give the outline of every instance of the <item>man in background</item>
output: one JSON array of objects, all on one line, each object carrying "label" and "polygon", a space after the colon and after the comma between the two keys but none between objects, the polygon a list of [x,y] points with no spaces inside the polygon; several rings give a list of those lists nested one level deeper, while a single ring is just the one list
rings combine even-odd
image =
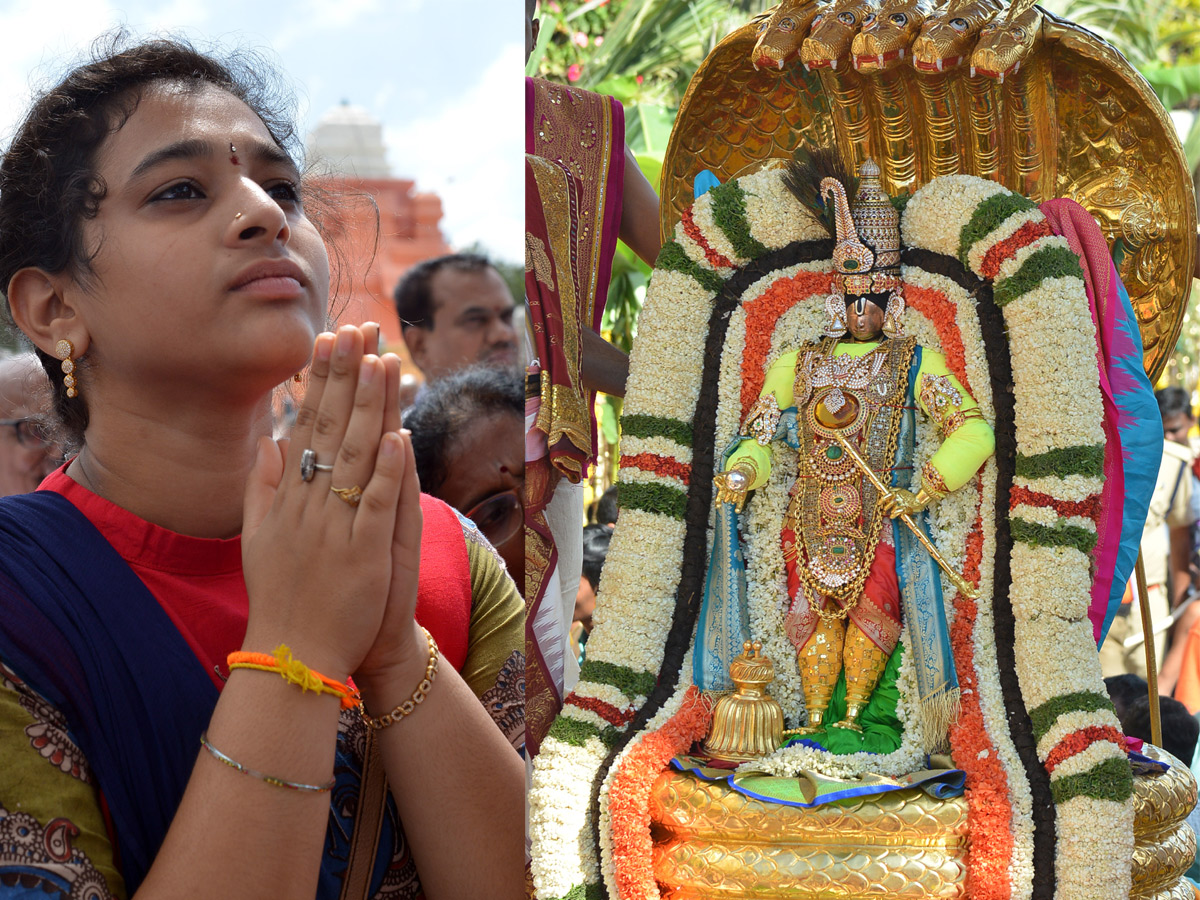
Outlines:
[{"label": "man in background", "polygon": [[613,484],[601,494],[594,507],[594,518],[595,524],[606,526],[611,530],[615,525],[619,514],[618,497],[618,486]]},{"label": "man in background", "polygon": [[477,363],[517,371],[517,337],[513,325],[515,304],[509,288],[497,270],[482,255],[461,253],[439,257],[421,262],[408,271],[396,286],[394,297],[401,324],[403,338],[414,362],[428,381],[433,381]]},{"label": "man in background", "polygon": [[[1145,566],[1151,615],[1154,622],[1161,622],[1180,602],[1190,586],[1190,530],[1197,518],[1192,510],[1193,482],[1191,470],[1192,452],[1187,443],[1187,434],[1194,422],[1188,392],[1171,386],[1156,392],[1165,440],[1160,468],[1142,536],[1141,551]],[[1131,590],[1127,588],[1122,605],[1100,649],[1102,670],[1105,677],[1129,672],[1146,678],[1145,649],[1140,642],[1129,648],[1124,647],[1125,639],[1142,633],[1140,613]],[[1184,649],[1181,641],[1164,660],[1166,631],[1154,637],[1159,670],[1159,693],[1171,694],[1179,678]]]},{"label": "man in background", "polygon": [[33,354],[0,357],[0,497],[32,492],[60,461],[61,455],[57,447],[47,436],[40,423],[50,400],[49,385],[41,366]]}]

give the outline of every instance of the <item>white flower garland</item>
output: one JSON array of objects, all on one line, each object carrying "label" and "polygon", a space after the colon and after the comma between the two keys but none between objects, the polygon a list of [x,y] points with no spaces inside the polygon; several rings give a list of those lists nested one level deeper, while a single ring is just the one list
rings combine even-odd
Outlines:
[{"label": "white flower garland", "polygon": [[[1011,299],[1004,308],[1016,394],[1016,428],[1019,453],[1028,457],[1069,448],[1102,446],[1105,440],[1096,363],[1096,335],[1082,279],[1075,275],[1050,276]],[[1090,602],[1090,573],[1079,550],[1056,550],[1014,541],[1011,589],[1015,626],[1017,673],[1023,699],[1029,710],[1076,693],[1105,696],[1091,626],[1085,615]],[[1086,897],[1127,898],[1130,887],[1129,852],[1112,854],[1112,847],[1132,847],[1132,819],[1125,804],[1079,795],[1057,805],[1056,897],[1065,900]],[[909,206],[905,233],[928,241],[923,246],[957,257],[956,239],[980,202],[999,191],[989,183],[948,185],[940,178],[918,191]],[[1015,485],[1065,500],[1082,501],[1097,495],[1101,485],[1095,476],[1071,475],[1064,477],[1017,477]],[[990,249],[1016,233],[1025,223],[1042,221],[1039,211],[1026,209],[1015,213],[970,247],[967,259],[977,271]],[[1052,783],[1105,760],[1123,759],[1123,751],[1113,742],[1100,740],[1058,763],[1051,775]],[[1044,760],[1071,731],[1063,731],[1062,719],[1082,726],[1108,724],[1110,711],[1064,713],[1039,743],[1039,757]],[[1031,256],[1046,248],[1066,248],[1064,239],[1048,235],[1019,248],[998,266],[997,285],[1016,275]],[[1014,518],[1051,528],[1073,525],[1094,532],[1094,524],[1047,509],[1030,510],[1027,503],[1013,512]],[[1093,862],[1105,855],[1110,877],[1098,881]]]},{"label": "white flower garland", "polygon": [[552,898],[564,897],[576,885],[595,880],[598,876],[598,861],[591,840],[579,840],[588,827],[588,801],[592,780],[605,756],[605,746],[596,738],[590,738],[582,748],[551,737],[546,737],[533,767],[532,783],[528,796],[528,827],[532,850],[531,870],[537,896]]}]

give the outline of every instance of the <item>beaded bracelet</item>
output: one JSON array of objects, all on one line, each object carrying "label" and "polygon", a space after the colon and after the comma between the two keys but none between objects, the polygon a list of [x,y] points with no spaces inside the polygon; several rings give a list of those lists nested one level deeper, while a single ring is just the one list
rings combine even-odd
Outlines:
[{"label": "beaded bracelet", "polygon": [[356,690],[347,684],[333,680],[312,670],[291,655],[291,650],[284,643],[275,648],[274,656],[264,653],[238,651],[228,655],[227,661],[230,671],[240,668],[279,673],[287,682],[297,685],[304,691],[313,691],[320,694],[327,694],[339,697],[342,709],[354,708],[361,702]]},{"label": "beaded bracelet", "polygon": [[285,780],[268,775],[249,768],[239,763],[216,748],[208,741],[206,731],[200,737],[200,743],[216,760],[243,774],[250,776],[274,786],[301,792],[322,793],[331,791],[337,782],[335,778],[326,783],[321,785],[315,785]]},{"label": "beaded bracelet", "polygon": [[360,708],[361,715],[368,726],[379,731],[410,715],[423,702],[430,689],[438,671],[439,653],[435,640],[429,631],[421,627],[428,641],[429,655],[424,678],[419,684],[410,699],[404,701],[388,713],[378,718],[373,718],[366,713],[365,706]]}]

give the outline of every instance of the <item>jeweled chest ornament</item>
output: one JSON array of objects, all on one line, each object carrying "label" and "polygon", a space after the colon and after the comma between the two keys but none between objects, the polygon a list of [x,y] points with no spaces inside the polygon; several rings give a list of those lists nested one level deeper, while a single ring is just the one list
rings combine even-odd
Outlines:
[{"label": "jeweled chest ornament", "polygon": [[819,594],[836,599],[827,615],[843,618],[857,601],[883,524],[877,509],[879,490],[863,480],[863,475],[841,441],[848,441],[859,449],[877,471],[888,471],[894,459],[900,397],[914,345],[912,338],[886,341],[862,356],[835,355],[839,340],[831,338],[804,348],[798,358],[794,397],[802,413],[799,434],[799,469],[783,525],[796,536],[784,554],[796,562],[796,571],[807,594]]}]

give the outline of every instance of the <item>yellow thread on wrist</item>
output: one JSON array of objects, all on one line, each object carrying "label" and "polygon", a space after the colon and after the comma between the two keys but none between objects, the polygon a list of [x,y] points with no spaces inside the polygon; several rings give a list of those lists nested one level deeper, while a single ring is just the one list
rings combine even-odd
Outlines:
[{"label": "yellow thread on wrist", "polygon": [[272,655],[240,651],[229,654],[227,661],[230,671],[241,668],[269,672],[277,672],[286,682],[299,686],[302,690],[339,697],[344,710],[360,704],[357,692],[348,684],[336,681],[313,671],[293,656],[286,644],[279,644]]}]

